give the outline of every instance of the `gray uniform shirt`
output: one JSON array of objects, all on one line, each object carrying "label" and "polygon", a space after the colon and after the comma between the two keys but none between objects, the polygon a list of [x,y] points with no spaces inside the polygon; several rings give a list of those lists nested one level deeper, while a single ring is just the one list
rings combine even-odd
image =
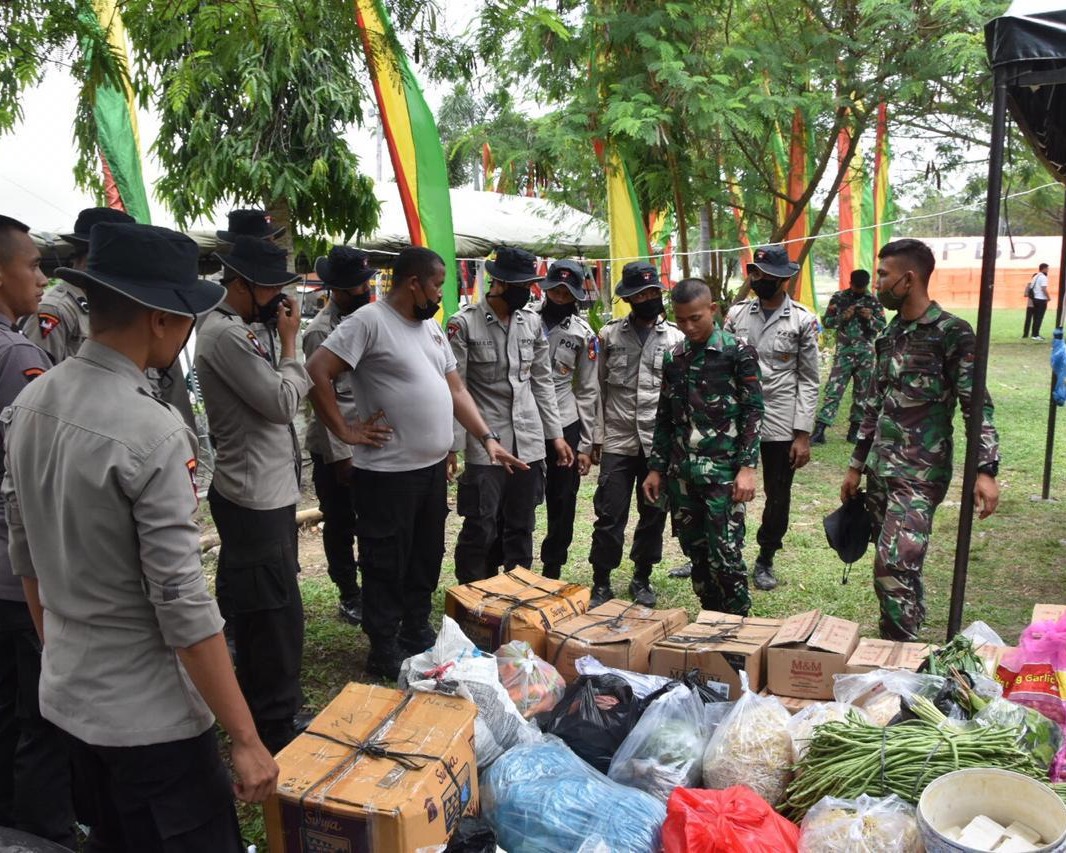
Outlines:
[{"label": "gray uniform shirt", "polygon": [[734,305],[727,314],[725,328],[756,349],[758,353],[765,409],[761,432],[761,441],[793,441],[796,431],[811,432],[814,426],[819,387],[818,327],[817,318],[812,312],[786,295],[782,304],[767,319],[757,298]]},{"label": "gray uniform shirt", "polygon": [[597,367],[599,348],[597,335],[584,319],[576,314],[566,318],[547,331],[549,353],[560,421],[564,428],[580,419],[581,431],[578,452],[589,454],[595,441],[595,433],[600,394]]},{"label": "gray uniform shirt", "polygon": [[30,384],[4,414],[7,467],[3,488],[13,567],[17,575],[37,578],[44,612],[44,649],[39,694],[41,715],[77,738],[100,746],[137,746],[185,739],[201,734],[213,724],[212,715],[175,654],[221,631],[223,623],[201,569],[194,486],[196,443],[177,411],[153,398],[143,373],[122,354],[89,340],[77,354]]},{"label": "gray uniform shirt", "polygon": [[[307,425],[305,441],[308,452],[320,456],[328,464],[352,458],[352,448],[334,435],[324,426],[312,409]],[[309,359],[343,319],[331,300],[322,308],[303,332],[302,347],[305,359]],[[357,413],[348,375],[341,375],[334,385],[338,405],[343,416],[349,420],[355,419]]]},{"label": "gray uniform shirt", "polygon": [[197,336],[195,363],[216,454],[213,485],[225,499],[251,510],[268,510],[297,504],[299,497],[298,473],[301,455],[293,420],[312,383],[304,367],[296,359],[282,358],[275,370],[267,348],[233,309],[224,302],[207,316]]},{"label": "gray uniform shirt", "polygon": [[[49,356],[28,339],[16,328],[11,318],[0,313],[0,410],[10,405],[26,385],[52,366]],[[25,601],[21,580],[13,574],[8,552],[8,532],[6,523],[0,523],[0,600]],[[4,471],[0,465],[0,476]]]},{"label": "gray uniform shirt", "polygon": [[[491,309],[483,302],[466,306],[448,320],[447,333],[459,372],[490,429],[500,434],[502,445],[526,462],[542,460],[546,457],[545,441],[563,437],[548,354],[548,343],[539,314],[529,307],[513,312],[507,327],[502,324]],[[488,465],[490,461],[479,436],[465,435],[466,463]],[[454,450],[463,449],[464,430],[456,423]]]},{"label": "gray uniform shirt", "polygon": [[666,352],[685,339],[683,334],[671,321],[659,320],[651,329],[643,344],[629,316],[609,323],[600,330],[599,380],[601,391],[601,401],[597,440],[604,452],[629,456],[650,455],[661,388],[663,359]]},{"label": "gray uniform shirt", "polygon": [[26,320],[23,327],[26,337],[49,353],[56,364],[77,353],[80,347],[89,335],[88,301],[82,289],[67,282],[59,282],[46,291],[35,315],[30,315]]}]

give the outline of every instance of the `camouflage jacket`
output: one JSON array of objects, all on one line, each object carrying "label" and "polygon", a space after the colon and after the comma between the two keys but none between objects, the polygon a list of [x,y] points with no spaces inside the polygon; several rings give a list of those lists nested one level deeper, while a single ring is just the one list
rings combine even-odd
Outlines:
[{"label": "camouflage jacket", "polygon": [[[953,428],[956,400],[961,404],[965,418],[969,412],[976,339],[970,324],[932,303],[922,316],[910,322],[896,315],[875,343],[876,359],[874,377],[851,466],[860,469],[864,463],[878,475],[947,484],[952,476]],[[993,402],[985,393],[978,466],[994,466],[999,460],[998,438],[993,422]]]},{"label": "camouflage jacket", "polygon": [[729,332],[716,329],[702,348],[695,348],[688,340],[678,344],[664,354],[662,388],[658,405],[652,449],[648,464],[649,469],[696,484],[732,482],[739,467],[756,467],[759,459],[760,427],[764,410],[757,352],[751,345],[740,342]]},{"label": "camouflage jacket", "polygon": [[[857,294],[852,288],[834,293],[823,317],[824,328],[836,330],[836,348],[838,352],[849,349],[872,351],[873,341],[886,325],[884,309],[876,297],[869,290]],[[859,316],[859,310],[865,308],[870,309],[872,313],[869,320]],[[842,316],[846,310],[853,307],[857,310],[849,319],[844,320]]]}]

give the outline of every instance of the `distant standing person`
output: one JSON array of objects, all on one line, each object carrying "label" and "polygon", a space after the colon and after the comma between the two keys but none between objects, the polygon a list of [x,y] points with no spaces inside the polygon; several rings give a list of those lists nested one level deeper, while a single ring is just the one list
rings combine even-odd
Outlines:
[{"label": "distant standing person", "polygon": [[745,616],[752,606],[743,554],[745,503],[754,497],[763,406],[757,352],[716,325],[718,309],[705,282],[687,278],[676,285],[672,295],[677,325],[687,338],[665,354],[662,391],[659,399],[653,445],[642,490],[648,503],[656,503],[664,486],[668,491],[674,531],[692,563],[691,584],[702,608]]},{"label": "distant standing person", "polygon": [[[881,609],[880,630],[882,638],[897,641],[916,641],[925,613],[922,571],[932,529],[934,511],[943,500],[952,477],[953,423],[957,402],[968,422],[970,411],[976,339],[969,323],[947,312],[928,296],[928,282],[936,262],[932,250],[918,240],[902,239],[887,244],[878,252],[878,298],[887,309],[898,311],[876,343],[876,373],[856,445],[841,490],[841,501],[856,495],[864,470],[867,477],[867,501],[877,525],[874,583]],[[999,450],[991,398],[986,394],[983,407],[974,502],[982,519],[992,514],[998,505]]]},{"label": "distant standing person", "polygon": [[1048,278],[1049,265],[1045,263],[1039,266],[1038,273],[1033,277],[1031,290],[1032,312],[1032,340],[1043,341],[1040,332],[1043,319],[1047,310],[1049,301]]},{"label": "distant standing person", "polygon": [[851,272],[849,289],[837,292],[832,297],[823,318],[824,328],[836,330],[836,344],[833,365],[825,387],[822,406],[810,441],[812,445],[825,444],[825,430],[833,425],[848,385],[852,383],[852,400],[846,441],[854,443],[864,410],[863,406],[872,376],[874,361],[874,340],[886,324],[883,307],[869,291],[870,272],[860,269]]},{"label": "distant standing person", "polygon": [[814,425],[819,390],[818,327],[816,315],[787,295],[788,281],[799,272],[800,266],[791,260],[784,246],[777,244],[756,249],[748,269],[755,298],[732,306],[723,325],[739,339],[754,346],[759,356],[764,407],[760,448],[766,501],[756,536],[760,551],[754,566],[754,581],[757,588],[768,591],[778,584],[773,572],[774,554],[783,547],[783,538],[788,529],[793,478],[795,471],[805,466],[811,457],[809,435]]},{"label": "distant standing person", "polygon": [[[323,518],[322,539],[330,578],[339,590],[339,616],[349,624],[358,625],[362,618],[362,600],[357,575],[358,565],[355,553],[355,517],[352,499],[352,447],[333,435],[312,412],[306,428],[306,445],[312,461],[313,481]],[[349,246],[334,246],[328,256],[317,258],[315,268],[329,295],[328,302],[317,314],[305,330],[302,339],[302,348],[307,361],[343,320],[370,302],[370,282],[379,271],[369,265],[368,254]],[[354,418],[356,413],[351,389],[345,377],[336,388],[338,402],[346,417]]]},{"label": "distant standing person", "polygon": [[[372,645],[366,667],[369,674],[396,680],[403,658],[432,646],[436,635],[429,621],[444,554],[449,450],[453,440],[453,416],[468,432],[482,438],[486,461],[506,472],[527,467],[504,449],[481,416],[457,372],[454,355],[434,317],[440,306],[446,271],[441,257],[427,248],[402,249],[393,268],[393,283],[386,297],[348,316],[306,363],[314,385],[310,396],[318,417],[333,434],[353,447],[353,479],[364,594],[363,629]],[[335,382],[344,375],[351,382],[356,408],[366,419],[349,421],[338,407]]]}]

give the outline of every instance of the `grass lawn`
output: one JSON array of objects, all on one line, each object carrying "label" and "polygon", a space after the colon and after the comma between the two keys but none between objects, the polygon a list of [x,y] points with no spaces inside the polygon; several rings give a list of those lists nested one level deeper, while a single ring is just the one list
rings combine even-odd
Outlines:
[{"label": "grass lawn", "polygon": [[[984,620],[1014,644],[1035,602],[1066,602],[1066,589],[1061,568],[1066,560],[1066,501],[1034,502],[1041,490],[1048,412],[1050,344],[1020,340],[1023,311],[1001,311],[994,314],[988,387],[995,404],[1002,459],[1000,474],[1001,499],[998,512],[987,521],[975,521],[963,621]],[[872,585],[872,550],[853,570],[848,585],[841,585],[842,564],[826,543],[820,520],[839,505],[839,489],[851,448],[843,439],[847,429],[843,412],[824,446],[814,448],[812,462],[795,475],[790,531],[774,564],[782,584],[770,593],[754,591],[754,615],[780,617],[813,608],[861,623],[863,636],[877,636],[878,608]],[[336,593],[327,575],[317,530],[301,533],[302,586],[307,622],[303,682],[309,708],[320,709],[349,680],[362,681],[367,645],[364,634],[336,619]],[[925,571],[928,618],[922,639],[943,641],[946,628],[957,530],[964,435],[961,416],[957,417],[956,475],[952,490],[938,511]],[[587,557],[594,517],[591,503],[596,480],[591,475],[582,483],[570,563],[564,570],[565,579],[590,584],[591,572]],[[652,575],[661,607],[684,607],[694,616],[698,607],[687,580],[668,579],[666,571],[683,561],[675,540],[667,539],[663,564]],[[443,610],[444,590],[455,584],[451,552],[461,520],[453,513],[448,519],[447,550],[434,607],[437,623]],[[1051,498],[1066,499],[1066,436],[1060,434],[1053,456]],[[266,850],[259,809],[243,808],[241,814],[247,840]],[[749,509],[746,556],[750,568],[756,553],[755,534],[762,505],[761,487]],[[613,590],[623,597],[633,568],[627,559],[614,575]],[[958,312],[976,325],[976,312]],[[1053,317],[1047,318],[1045,335],[1050,339]],[[538,512],[538,530],[543,530],[543,505]],[[824,360],[823,379],[831,362]]]}]

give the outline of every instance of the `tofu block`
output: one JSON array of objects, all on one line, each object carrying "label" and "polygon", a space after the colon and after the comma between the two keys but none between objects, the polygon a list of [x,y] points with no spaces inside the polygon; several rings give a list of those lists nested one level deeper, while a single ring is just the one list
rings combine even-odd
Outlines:
[{"label": "tofu block", "polygon": [[1006,835],[1013,836],[1023,839],[1033,845],[1038,845],[1042,842],[1042,838],[1041,834],[1031,827],[1019,821],[1015,821],[1006,828]]},{"label": "tofu block", "polygon": [[1019,836],[1007,835],[1004,839],[994,850],[994,853],[1031,853],[1031,851],[1037,851],[1040,849]]},{"label": "tofu block", "polygon": [[941,831],[940,834],[952,841],[958,841],[962,833],[962,826],[955,825]]},{"label": "tofu block", "polygon": [[1006,829],[995,821],[983,815],[978,815],[972,819],[963,830],[957,841],[960,845],[983,851],[991,851],[996,850],[998,844],[1006,833]]}]

